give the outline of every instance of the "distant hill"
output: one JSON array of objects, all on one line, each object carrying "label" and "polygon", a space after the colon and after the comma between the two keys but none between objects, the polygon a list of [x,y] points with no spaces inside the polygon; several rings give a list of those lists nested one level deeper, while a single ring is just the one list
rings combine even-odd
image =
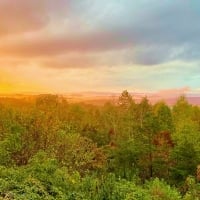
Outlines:
[{"label": "distant hill", "polygon": [[[66,98],[68,102],[76,103],[80,102],[97,105],[102,105],[106,103],[107,102],[111,101],[115,103],[117,102],[118,98],[120,95],[120,93],[99,92],[98,92],[83,92],[79,93],[73,93],[57,94]],[[130,93],[133,97],[133,98],[136,102],[140,102],[140,101],[144,96],[148,96],[147,97],[152,104],[154,104],[159,101],[163,100],[164,101],[169,105],[174,105],[180,95],[173,96],[168,95],[166,96],[160,95],[156,93]],[[13,95],[1,94],[0,97],[2,99],[8,98],[10,99],[14,98],[15,99],[19,99],[32,100],[36,98],[38,94],[34,93],[36,94],[11,94]],[[195,105],[200,105],[200,95],[194,94],[187,95],[186,93],[186,99],[187,97],[189,103]]]}]

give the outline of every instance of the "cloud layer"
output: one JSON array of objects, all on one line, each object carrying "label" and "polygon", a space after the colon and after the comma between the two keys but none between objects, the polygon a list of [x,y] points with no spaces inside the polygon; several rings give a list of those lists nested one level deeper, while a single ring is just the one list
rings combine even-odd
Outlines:
[{"label": "cloud layer", "polygon": [[[107,80],[108,84],[116,85],[118,80],[121,85],[131,87],[134,81],[127,72],[134,72],[133,76],[139,76],[143,70],[147,68],[148,74],[147,81],[151,81],[151,71],[157,75],[156,69],[162,74],[161,79],[165,80],[166,70],[170,71],[170,75],[173,76],[174,67],[176,72],[182,75],[179,81],[174,80],[174,84],[179,87],[197,87],[197,80],[193,77],[196,71],[200,70],[200,50],[199,46],[200,42],[200,3],[196,0],[177,0],[171,1],[165,0],[161,1],[157,0],[142,0],[137,2],[130,0],[100,0],[86,0],[82,1],[76,0],[65,0],[61,1],[47,0],[40,1],[38,0],[22,0],[18,1],[6,0],[0,0],[0,69],[11,68],[17,68],[26,66],[30,69],[35,67],[44,71],[59,70],[93,70],[101,70],[102,77],[106,77],[106,69],[111,69],[114,74],[122,73],[121,79],[118,75],[111,80]],[[187,78],[181,70],[180,64],[188,72]],[[138,87],[145,88],[145,84],[139,83]],[[126,76],[129,81],[125,84],[123,80]],[[153,88],[160,89],[154,82]]]}]

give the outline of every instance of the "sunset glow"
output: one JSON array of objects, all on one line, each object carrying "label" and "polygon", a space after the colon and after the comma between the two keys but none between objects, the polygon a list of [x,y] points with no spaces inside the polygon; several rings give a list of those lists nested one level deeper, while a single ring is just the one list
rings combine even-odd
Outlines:
[{"label": "sunset glow", "polygon": [[200,16],[200,4],[195,0],[189,1],[183,0],[169,1],[165,0],[161,2],[156,0],[135,2],[131,0],[117,1],[113,0],[109,1],[88,0],[82,1],[73,0],[56,1],[22,0],[18,1],[2,0],[0,4],[0,87],[0,93],[22,93],[26,92],[49,93],[58,93],[92,91],[103,92],[119,92],[126,88],[132,92],[152,92],[178,90],[185,87],[189,93],[200,93],[200,56],[199,52]]}]

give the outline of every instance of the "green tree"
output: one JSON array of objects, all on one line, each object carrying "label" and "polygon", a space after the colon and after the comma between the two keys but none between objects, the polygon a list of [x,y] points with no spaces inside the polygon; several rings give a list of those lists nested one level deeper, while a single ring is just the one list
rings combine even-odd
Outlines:
[{"label": "green tree", "polygon": [[138,130],[136,136],[135,134],[135,139],[142,149],[143,153],[140,158],[141,171],[143,178],[149,178],[153,176],[153,158],[154,146],[153,142],[154,136],[157,132],[157,122],[154,115],[152,107],[149,103],[147,98],[145,96],[141,101],[137,107],[137,115]]},{"label": "green tree", "polygon": [[119,106],[123,109],[127,109],[126,110],[130,108],[130,107],[133,103],[133,101],[132,97],[127,90],[124,90],[120,96],[118,102]]},{"label": "green tree", "polygon": [[169,107],[163,102],[159,102],[155,104],[154,107],[153,107],[156,118],[157,118],[159,131],[167,131],[171,133],[174,131],[174,126],[173,122],[172,113]]}]

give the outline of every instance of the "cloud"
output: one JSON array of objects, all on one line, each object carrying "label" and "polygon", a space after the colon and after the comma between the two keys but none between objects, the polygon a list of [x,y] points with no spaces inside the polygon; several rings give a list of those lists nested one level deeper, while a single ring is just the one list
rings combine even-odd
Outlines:
[{"label": "cloud", "polygon": [[107,32],[100,32],[92,33],[84,35],[72,37],[67,37],[64,35],[58,35],[53,37],[43,36],[40,38],[36,37],[30,38],[24,38],[20,40],[8,42],[8,43],[0,45],[0,54],[2,55],[23,56],[21,57],[32,56],[38,56],[55,55],[62,54],[68,52],[84,52],[107,51],[115,49],[120,49],[132,45],[125,39],[118,40],[118,33],[111,33]]},{"label": "cloud", "polygon": [[161,2],[157,0],[134,2],[131,0],[117,1],[113,0],[107,1],[90,0],[80,1],[76,0],[54,1],[24,0],[20,1],[20,6],[17,6],[17,1],[3,0],[0,4],[1,29],[0,35],[12,34],[14,36],[0,42],[0,57],[13,57],[26,60],[30,59],[35,62],[40,63],[46,67],[63,68],[107,65],[108,66],[118,65],[117,62],[124,65],[136,64],[141,65],[157,65],[178,60],[189,62],[199,61],[200,53],[198,45],[200,41],[199,37],[200,31],[200,16],[198,8],[199,3],[194,0],[190,1],[182,0],[176,0],[172,2],[165,0]]},{"label": "cloud", "polygon": [[162,97],[178,97],[178,96],[186,94],[191,91],[191,88],[187,87],[182,87],[184,88],[179,88],[167,89],[158,91],[157,94],[158,95]]},{"label": "cloud", "polygon": [[45,5],[47,1],[32,0],[28,1],[24,0],[19,1],[5,0],[1,0],[0,3],[0,20],[1,18],[0,27],[1,25],[0,33],[1,37],[3,35],[14,34],[29,31],[34,31],[42,28],[48,21],[47,11]]}]

